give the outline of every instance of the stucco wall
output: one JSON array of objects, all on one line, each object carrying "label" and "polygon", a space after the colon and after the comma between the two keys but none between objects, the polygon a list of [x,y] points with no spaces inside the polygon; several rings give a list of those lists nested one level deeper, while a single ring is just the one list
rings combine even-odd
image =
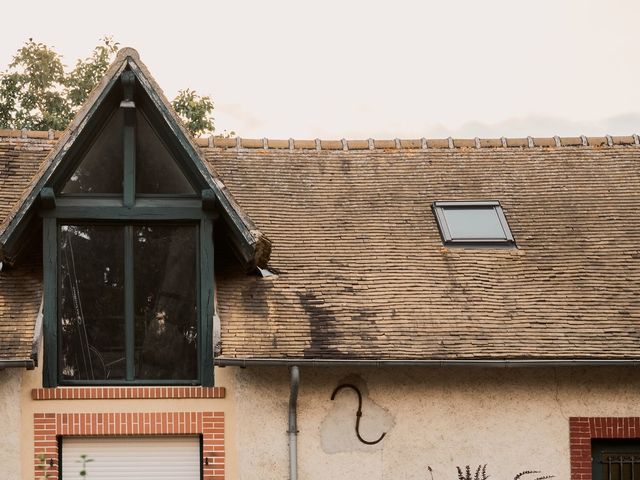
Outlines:
[{"label": "stucco wall", "polygon": [[[634,368],[486,369],[439,368],[358,369],[309,368],[302,367],[299,403],[299,471],[301,480],[345,479],[350,480],[432,480],[427,468],[431,465],[434,480],[456,480],[455,466],[488,464],[488,473],[496,480],[511,480],[516,473],[526,469],[540,470],[559,479],[569,479],[569,416],[640,416],[640,371]],[[41,371],[10,370],[3,372],[0,394],[3,447],[0,451],[0,479],[33,478],[33,414],[48,412],[90,412],[225,411],[226,480],[283,480],[288,478],[287,411],[289,392],[289,371],[285,368],[227,368],[216,370],[216,384],[227,388],[226,399],[96,400],[31,401],[31,389],[41,387]],[[329,400],[333,389],[345,381],[360,386],[364,396],[361,432],[364,439],[376,439],[383,431],[388,433],[379,445],[367,446],[357,442],[354,430],[357,396],[350,390],[341,391],[334,401]],[[22,417],[17,402],[17,391],[21,391]],[[17,454],[19,436],[21,452]]]},{"label": "stucco wall", "polygon": [[[401,479],[406,480],[432,480],[427,466],[433,468],[433,480],[455,480],[457,466],[486,464],[491,478],[509,480],[522,470],[539,470],[560,479],[569,479],[569,416],[640,416],[640,371],[632,368],[601,368],[579,368],[543,369],[470,369],[452,368],[316,369],[302,368],[299,404],[299,475],[302,480],[346,479],[351,480]],[[229,377],[227,384],[239,414],[228,428],[235,430],[239,480],[287,479],[287,435],[288,371],[282,368],[235,369],[235,380]],[[376,439],[384,430],[388,434],[377,446],[365,446],[357,441],[354,430],[357,396],[351,391],[341,391],[333,402],[329,399],[333,389],[345,381],[358,384],[364,393],[361,435],[366,439]]]},{"label": "stucco wall", "polygon": [[20,394],[21,381],[23,373],[22,369],[6,369],[0,371],[0,438],[2,439],[0,450],[0,480],[14,480],[20,478],[20,441],[21,419]]}]

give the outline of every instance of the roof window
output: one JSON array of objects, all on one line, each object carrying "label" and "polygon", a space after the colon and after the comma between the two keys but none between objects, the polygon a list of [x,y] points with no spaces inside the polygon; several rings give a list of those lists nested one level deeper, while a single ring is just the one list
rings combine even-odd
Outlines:
[{"label": "roof window", "polygon": [[437,201],[433,203],[433,208],[443,240],[444,245],[481,246],[515,246],[515,242],[502,209],[498,201]]}]

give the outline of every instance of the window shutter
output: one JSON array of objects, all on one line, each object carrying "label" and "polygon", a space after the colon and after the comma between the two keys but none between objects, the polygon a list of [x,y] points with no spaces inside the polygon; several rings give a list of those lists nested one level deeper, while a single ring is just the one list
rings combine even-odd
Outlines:
[{"label": "window shutter", "polygon": [[[200,440],[198,436],[184,437],[163,436],[159,437],[96,437],[62,437],[62,480],[79,480],[86,478],[93,480],[133,479],[192,480],[200,480]],[[87,477],[80,476],[82,454],[93,460],[86,464]]]}]

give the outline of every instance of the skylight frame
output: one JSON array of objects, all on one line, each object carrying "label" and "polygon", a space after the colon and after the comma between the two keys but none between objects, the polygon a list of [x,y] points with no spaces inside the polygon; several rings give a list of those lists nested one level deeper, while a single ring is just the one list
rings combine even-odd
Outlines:
[{"label": "skylight frame", "polygon": [[[451,246],[484,247],[516,247],[515,240],[509,226],[501,205],[499,201],[495,200],[482,200],[480,201],[437,201],[433,202],[432,207],[444,245]],[[460,209],[467,210],[480,209],[484,210],[493,209],[504,235],[500,237],[471,237],[457,238],[452,235],[446,216],[446,209]]]}]

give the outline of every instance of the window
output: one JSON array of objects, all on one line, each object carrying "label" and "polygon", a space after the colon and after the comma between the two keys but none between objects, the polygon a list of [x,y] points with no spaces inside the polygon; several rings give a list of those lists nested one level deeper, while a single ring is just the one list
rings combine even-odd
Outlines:
[{"label": "window", "polygon": [[594,440],[592,442],[593,480],[631,480],[640,478],[640,441],[636,440]]},{"label": "window", "polygon": [[152,105],[129,70],[121,76],[120,97],[105,101],[96,117],[101,121],[86,130],[93,132],[77,139],[58,178],[42,191],[40,214],[43,218],[45,269],[45,371],[44,386],[88,384],[196,384],[211,385],[213,381],[211,326],[213,314],[213,221],[215,214],[204,200],[211,197],[206,182],[189,169],[189,158],[161,135]]},{"label": "window", "polygon": [[[196,253],[198,241],[197,226],[155,224],[117,225],[63,224],[59,226],[59,332],[61,344],[59,364],[61,380],[197,380],[197,276]],[[125,306],[126,289],[132,289],[133,315],[128,315]]]},{"label": "window", "polygon": [[445,245],[489,246],[511,246],[516,245],[499,202],[495,201],[438,201],[433,203],[433,208],[443,240]]}]

